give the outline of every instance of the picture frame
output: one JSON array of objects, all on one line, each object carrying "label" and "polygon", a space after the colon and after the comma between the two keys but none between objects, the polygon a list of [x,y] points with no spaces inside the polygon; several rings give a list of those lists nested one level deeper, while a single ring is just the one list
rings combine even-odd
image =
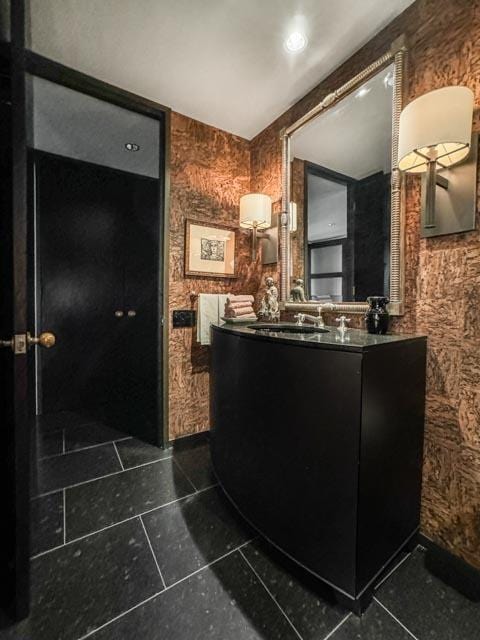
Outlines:
[{"label": "picture frame", "polygon": [[185,276],[196,276],[220,278],[237,278],[237,265],[236,252],[238,241],[238,228],[233,226],[192,219],[187,219],[185,226]]}]

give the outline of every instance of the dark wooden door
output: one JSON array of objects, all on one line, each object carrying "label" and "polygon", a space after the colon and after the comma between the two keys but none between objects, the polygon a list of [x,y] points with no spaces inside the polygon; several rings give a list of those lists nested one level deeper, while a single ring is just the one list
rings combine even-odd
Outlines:
[{"label": "dark wooden door", "polygon": [[26,349],[26,335],[29,328],[27,208],[26,89],[24,61],[24,3],[20,0],[11,4],[11,44],[2,48],[1,56],[2,88],[0,106],[0,234],[1,240],[0,263],[0,354],[1,383],[0,388],[0,419],[2,427],[2,445],[0,449],[0,478],[3,499],[1,524],[0,569],[0,610],[2,621],[23,618],[29,613],[29,522],[31,461],[30,431],[33,414],[31,387],[29,381],[33,354]]},{"label": "dark wooden door", "polygon": [[40,354],[41,388],[41,413],[48,414],[68,410],[89,413],[94,416],[106,402],[107,397],[115,394],[115,386],[110,387],[109,382],[120,361],[121,355],[115,348],[118,338],[119,324],[115,322],[115,311],[122,308],[121,292],[122,276],[119,266],[121,251],[121,223],[126,191],[122,176],[88,164],[38,153],[35,158],[37,235],[38,239],[37,266],[39,286],[38,298],[40,325],[49,327],[58,338],[57,348]]},{"label": "dark wooden door", "polygon": [[160,286],[159,242],[160,226],[158,199],[158,181],[138,176],[128,176],[129,196],[124,217],[123,252],[124,285],[123,296],[124,315],[122,322],[124,329],[123,334],[127,347],[122,350],[123,361],[121,378],[123,386],[122,422],[127,431],[154,444],[160,444],[158,419],[162,380],[160,348],[159,294]]},{"label": "dark wooden door", "polygon": [[157,444],[157,345],[158,215],[158,181],[87,163],[36,152],[36,214],[38,233],[37,267],[39,286],[38,302],[41,326],[48,326],[58,338],[57,349],[40,354],[42,414],[64,411],[74,411]]}]

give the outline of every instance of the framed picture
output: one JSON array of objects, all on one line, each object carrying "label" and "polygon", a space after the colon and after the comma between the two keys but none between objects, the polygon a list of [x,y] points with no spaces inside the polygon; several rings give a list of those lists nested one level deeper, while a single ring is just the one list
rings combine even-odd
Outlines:
[{"label": "framed picture", "polygon": [[185,249],[185,276],[202,276],[228,278],[237,278],[235,253],[237,238],[237,228],[229,226],[187,219],[186,224]]}]

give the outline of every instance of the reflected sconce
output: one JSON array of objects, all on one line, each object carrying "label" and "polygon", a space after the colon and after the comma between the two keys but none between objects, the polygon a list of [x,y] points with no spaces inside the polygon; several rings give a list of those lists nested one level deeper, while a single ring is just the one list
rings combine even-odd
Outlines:
[{"label": "reflected sconce", "polygon": [[289,229],[291,233],[293,233],[297,231],[297,204],[294,202],[290,202],[290,212]]},{"label": "reflected sconce", "polygon": [[400,118],[398,165],[401,172],[423,174],[422,191],[422,236],[427,237],[471,230],[475,227],[477,135],[472,136],[472,124],[474,100],[473,92],[469,88],[461,86],[452,86],[432,91],[412,101],[402,112]]},{"label": "reflected sconce", "polygon": [[257,193],[252,193],[240,197],[240,227],[253,230],[252,239],[252,260],[256,260],[257,248],[257,232],[265,230],[271,226],[272,201],[268,195]]}]

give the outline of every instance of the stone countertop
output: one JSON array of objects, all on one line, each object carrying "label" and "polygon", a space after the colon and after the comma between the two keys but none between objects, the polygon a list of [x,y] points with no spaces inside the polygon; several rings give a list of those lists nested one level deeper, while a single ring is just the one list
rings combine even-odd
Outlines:
[{"label": "stone countertop", "polygon": [[[260,330],[265,323],[259,322],[254,322],[250,324],[232,324],[222,323],[218,325],[212,325],[212,330],[225,332],[253,339],[294,344],[298,346],[314,347],[328,349],[357,352],[365,352],[373,348],[378,348],[410,341],[426,340],[426,336],[401,334],[373,335],[363,330],[349,329],[345,332],[343,339],[338,327],[326,326],[327,332],[306,334]],[[296,327],[295,323],[280,322],[279,325],[283,327],[288,326]]]}]

